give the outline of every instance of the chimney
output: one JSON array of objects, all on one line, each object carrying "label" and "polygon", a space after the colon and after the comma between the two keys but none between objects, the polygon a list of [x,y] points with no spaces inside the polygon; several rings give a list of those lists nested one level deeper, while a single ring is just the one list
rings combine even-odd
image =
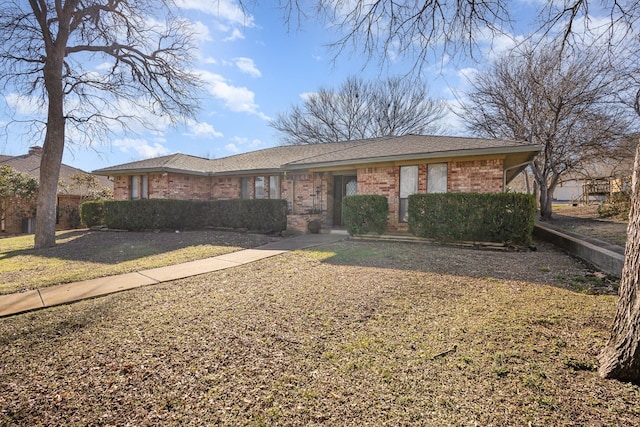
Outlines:
[{"label": "chimney", "polygon": [[29,147],[29,151],[28,154],[31,155],[42,155],[43,151],[43,148],[40,146],[31,146],[33,147]]}]

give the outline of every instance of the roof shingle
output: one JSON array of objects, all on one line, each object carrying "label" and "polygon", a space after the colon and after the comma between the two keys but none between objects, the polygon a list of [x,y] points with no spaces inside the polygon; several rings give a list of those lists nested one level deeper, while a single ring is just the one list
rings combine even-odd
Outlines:
[{"label": "roof shingle", "polygon": [[441,136],[405,135],[332,143],[291,146],[280,146],[212,160],[181,154],[177,154],[118,165],[93,171],[97,174],[109,175],[144,172],[172,171],[190,174],[209,175],[247,173],[262,171],[276,171],[343,164],[354,164],[405,159],[436,158],[446,155],[453,156],[492,154],[500,152],[538,152],[540,147],[531,144],[505,140]]}]

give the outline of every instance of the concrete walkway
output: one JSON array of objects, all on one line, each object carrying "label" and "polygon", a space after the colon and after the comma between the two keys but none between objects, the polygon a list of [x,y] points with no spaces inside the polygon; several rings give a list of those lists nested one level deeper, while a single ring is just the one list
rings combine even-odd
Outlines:
[{"label": "concrete walkway", "polygon": [[346,232],[310,234],[288,238],[256,248],[243,250],[210,258],[174,265],[118,275],[47,287],[40,289],[5,295],[0,295],[0,317],[77,301],[144,286],[157,284],[238,266],[281,254],[292,250],[303,249],[328,243],[336,242],[348,238]]}]

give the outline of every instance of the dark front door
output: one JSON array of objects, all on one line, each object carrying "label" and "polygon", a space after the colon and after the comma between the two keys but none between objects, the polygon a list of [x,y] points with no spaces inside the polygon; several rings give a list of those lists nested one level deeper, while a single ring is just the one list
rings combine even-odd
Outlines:
[{"label": "dark front door", "polygon": [[353,195],[357,194],[357,177],[352,175],[346,175],[344,176],[334,176],[334,193],[333,216],[333,222],[334,226],[343,226],[342,209],[342,201],[344,196]]}]

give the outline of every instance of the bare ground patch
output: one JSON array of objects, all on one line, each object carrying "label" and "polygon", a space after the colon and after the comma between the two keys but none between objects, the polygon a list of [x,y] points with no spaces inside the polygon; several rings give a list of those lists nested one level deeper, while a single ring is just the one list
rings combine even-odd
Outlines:
[{"label": "bare ground patch", "polygon": [[640,425],[640,387],[600,379],[595,372],[597,355],[606,340],[615,309],[614,296],[589,295],[564,288],[556,275],[586,275],[590,272],[559,251],[547,246],[535,252],[510,253],[394,243],[377,244],[351,241],[287,254],[229,270],[4,319],[0,323],[0,425],[154,425],[165,424],[243,426],[356,425],[360,426],[541,425]]},{"label": "bare ground patch", "polygon": [[624,247],[626,241],[627,227],[628,221],[623,220],[616,218],[600,218],[598,215],[598,205],[585,205],[583,206],[563,206],[554,211],[550,224],[560,228],[586,236],[591,237],[611,243],[619,245]]}]

